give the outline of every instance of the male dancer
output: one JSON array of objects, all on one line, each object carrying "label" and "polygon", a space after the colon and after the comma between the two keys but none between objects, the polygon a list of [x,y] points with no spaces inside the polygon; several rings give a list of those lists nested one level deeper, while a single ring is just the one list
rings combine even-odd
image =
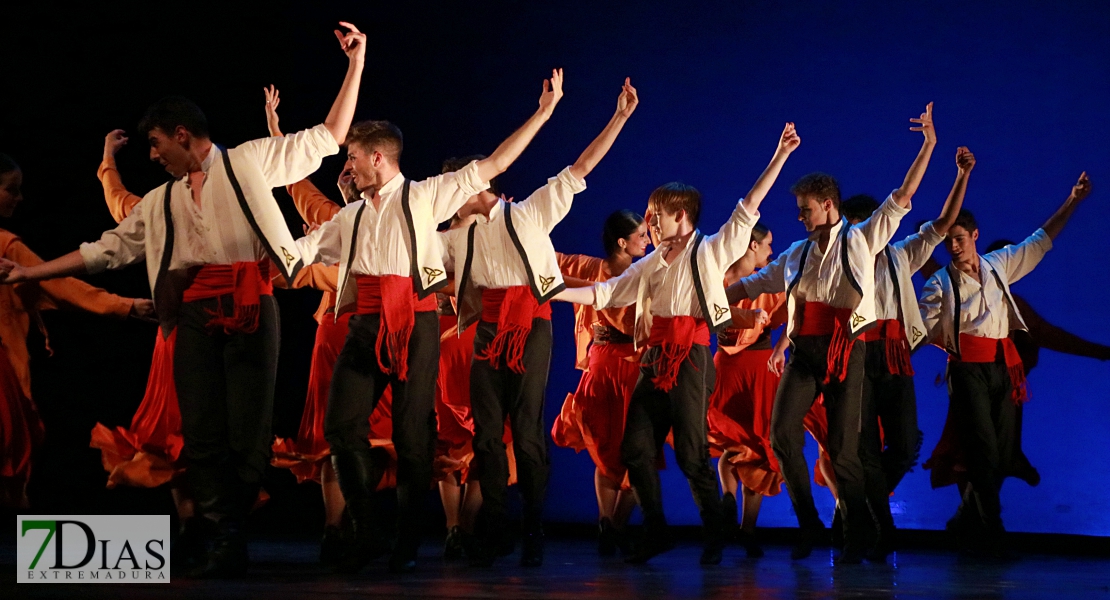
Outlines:
[{"label": "male dancer", "polygon": [[950,355],[947,373],[951,413],[960,443],[967,451],[969,488],[964,503],[974,502],[981,516],[987,554],[1002,556],[1008,554],[1002,545],[1004,530],[1001,517],[1000,491],[1003,477],[1012,470],[1011,460],[1020,454],[1013,452],[1017,437],[1016,406],[1028,400],[1024,370],[1018,350],[1009,336],[1013,330],[1028,330],[1009,287],[1026,275],[1040,262],[1081,202],[1089,195],[1092,186],[1084,171],[1063,204],[1049,220],[1021,244],[1007,246],[981,257],[974,246],[980,234],[971,211],[962,210],[944,241],[953,261],[945,268],[938,271],[926,282],[919,302],[928,341],[945,349]]},{"label": "male dancer", "polygon": [[852,227],[841,217],[839,188],[834,177],[820,172],[804,176],[790,189],[797,199],[799,218],[811,236],[795,243],[767,267],[729,287],[729,301],[786,291],[789,313],[787,330],[793,350],[777,391],[772,417],[771,443],[786,482],[802,533],[791,557],[797,559],[807,557],[823,526],[813,503],[803,451],[804,437],[803,420],[817,397],[823,393],[828,423],[828,448],[837,482],[839,511],[843,511],[845,548],[836,561],[851,564],[861,562],[868,515],[864,486],[864,474],[858,450],[864,355],[863,345],[853,343],[862,331],[872,326],[876,318],[874,286],[875,256],[883,251],[909,208],[935,145],[930,103],[911,130],[924,132],[925,140],[903,183],[867,221]]},{"label": "male dancer", "polygon": [[448,231],[445,235],[448,256],[455,266],[460,331],[478,320],[470,382],[474,425],[474,458],[484,500],[477,519],[474,566],[491,566],[507,524],[506,482],[508,477],[503,431],[506,415],[510,420],[519,484],[524,501],[522,566],[542,566],[543,557],[542,511],[548,476],[548,462],[543,407],[552,346],[551,305],[547,302],[565,287],[549,234],[570,210],[574,195],[585,189],[584,179],[607,153],[638,104],[637,92],[626,78],[613,117],[576,161],[521,203],[509,203],[487,192],[475,195],[459,210],[459,218],[479,215],[472,225]]},{"label": "male dancer", "polygon": [[7,283],[116,269],[146,260],[148,276],[164,334],[177,325],[174,372],[181,413],[188,478],[200,515],[216,523],[218,534],[206,563],[193,574],[204,577],[240,575],[248,564],[243,522],[258,490],[270,452],[272,407],[278,356],[279,322],[268,273],[271,260],[291,282],[303,264],[271,189],[303,179],[318,168],[324,156],[335,154],[345,138],[355,109],[365,50],[365,35],[352,25],[340,22],[349,32],[334,32],[350,62],[341,90],[323,124],[291,136],[253,140],[230,150],[214,145],[203,113],[193,102],[169,96],[150,107],[138,127],[151,145],[150,158],[162,164],[175,180],[147,194],[116,229],[106,232],[98,242],[83,244],[79,250],[38,266],[24,268],[5,262],[0,267]]},{"label": "male dancer", "polygon": [[758,207],[776,179],[784,163],[801,142],[792,123],[787,123],[769,165],[717,233],[706,237],[696,229],[701,206],[700,192],[682,183],[668,183],[653,191],[649,199],[653,229],[658,229],[660,244],[646,257],[632,264],[621,276],[586,287],[567,289],[557,299],[591,305],[598,309],[636,304],[638,342],[650,331],[638,381],[629,406],[621,455],[644,514],[644,537],[629,562],[642,563],[674,546],[664,515],[656,459],[669,429],[673,426],[675,454],[681,470],[688,479],[704,525],[705,542],[701,564],[720,564],[724,542],[724,517],[715,474],[710,467],[707,428],[708,396],[714,385],[715,373],[709,347],[709,331],[724,329],[732,322],[722,283],[725,271],[747,250],[752,228],[759,219]]},{"label": "male dancer", "polygon": [[472,162],[460,170],[412,183],[398,168],[403,145],[401,131],[388,121],[365,121],[353,125],[349,138],[347,167],[352,169],[363,200],[346,205],[334,218],[296,242],[307,262],[340,263],[336,313],[357,312],[350,319],[348,337],[334,368],[324,431],[331,449],[333,465],[355,529],[355,541],[347,557],[339,565],[340,571],[357,572],[374,557],[376,517],[369,500],[383,472],[371,458],[367,437],[368,418],[388,385],[393,392],[394,444],[398,455],[398,512],[399,538],[388,565],[396,572],[413,571],[419,542],[421,498],[431,484],[436,425],[434,408],[439,356],[439,326],[434,292],[448,283],[436,230],[437,224],[450,218],[469,198],[488,188],[491,179],[508,169],[548,119],[562,95],[562,73],[557,69],[544,84],[538,111],[487,158]]},{"label": "male dancer", "polygon": [[[878,528],[878,540],[869,551],[868,560],[883,561],[891,549],[895,530],[888,498],[907,471],[916,463],[921,441],[921,433],[918,429],[912,365],[909,357],[925,340],[924,326],[914,300],[912,275],[924,265],[952,226],[962,206],[968,178],[975,163],[974,155],[965,147],[959,147],[956,154],[957,177],[938,219],[920,226],[919,231],[896,243],[889,244],[875,259],[876,326],[862,333],[858,339],[865,344],[865,371],[862,394],[860,456],[865,473],[867,499]],[[878,202],[866,195],[857,195],[842,203],[842,212],[850,225],[858,225],[878,209]]]}]

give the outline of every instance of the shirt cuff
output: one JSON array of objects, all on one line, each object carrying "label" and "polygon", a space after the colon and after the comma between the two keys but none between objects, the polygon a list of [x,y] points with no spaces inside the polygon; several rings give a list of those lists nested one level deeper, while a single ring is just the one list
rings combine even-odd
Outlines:
[{"label": "shirt cuff", "polygon": [[320,124],[312,128],[294,135],[300,136],[304,135],[308,143],[312,148],[315,154],[320,157],[338,154],[340,149],[339,145],[331,133],[324,124]]},{"label": "shirt cuff", "polygon": [[760,213],[757,209],[754,214],[749,212],[744,204],[744,200],[742,197],[733,212],[731,219],[750,228],[754,226],[758,221],[760,217]]},{"label": "shirt cuff", "polygon": [[82,243],[79,248],[79,251],[85,267],[89,274],[94,274],[102,272],[108,268],[109,264],[109,260],[102,246],[98,241],[91,243]]},{"label": "shirt cuff", "polygon": [[943,242],[945,236],[940,234],[935,227],[935,221],[929,221],[921,226],[919,233],[926,244],[934,247]]},{"label": "shirt cuff", "polygon": [[1045,253],[1049,252],[1053,247],[1053,241],[1052,239],[1043,228],[1038,228],[1030,237],[1028,241],[1037,246]]},{"label": "shirt cuff", "polygon": [[562,184],[568,187],[573,194],[577,194],[585,190],[587,186],[585,180],[577,177],[571,173],[571,167],[569,166],[561,171],[556,177],[548,182],[552,182],[556,180]]},{"label": "shirt cuff", "polygon": [[461,169],[455,172],[456,184],[459,188],[461,194],[467,197],[473,196],[490,188],[490,181],[483,181],[479,175],[477,160],[471,162]]},{"label": "shirt cuff", "polygon": [[912,208],[912,201],[904,208],[898,205],[893,199],[892,192],[884,201],[879,210],[885,213],[890,217],[901,218],[908,214]]}]

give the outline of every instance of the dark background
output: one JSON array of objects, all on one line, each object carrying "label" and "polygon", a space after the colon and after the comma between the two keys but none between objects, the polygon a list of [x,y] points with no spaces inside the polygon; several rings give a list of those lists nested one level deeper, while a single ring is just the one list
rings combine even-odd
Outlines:
[{"label": "dark background", "polygon": [[[978,157],[966,200],[982,227],[981,250],[996,237],[1025,238],[1057,208],[1082,169],[1089,171],[1095,190],[1040,268],[1013,288],[1051,321],[1091,339],[1110,342],[1103,295],[1110,270],[1105,262],[1110,124],[1110,6],[1091,2],[777,3],[482,3],[365,2],[126,4],[9,3],[0,20],[0,151],[10,153],[25,170],[25,203],[0,226],[16,232],[45,259],[61,255],[113,226],[95,176],[105,134],[118,126],[132,132],[145,106],[167,94],[183,94],[205,107],[215,141],[231,146],[266,134],[262,87],[273,82],[282,90],[281,123],[286,132],[321,123],[339,87],[347,63],[331,31],[338,19],[351,20],[370,35],[357,118],[389,118],[406,133],[403,171],[416,179],[437,173],[444,157],[490,151],[534,110],[542,81],[554,66],[566,68],[565,99],[533,144],[502,179],[502,189],[521,199],[572,161],[607,121],[625,75],[639,88],[642,104],[552,239],[560,251],[601,254],[599,223],[614,209],[643,210],[649,191],[666,181],[683,180],[704,192],[703,230],[714,231],[765,165],[785,121],[795,121],[803,141],[761,209],[780,251],[803,233],[787,186],[803,174],[818,169],[838,176],[844,196],[865,191],[880,198],[899,185],[922,140],[907,122],[933,100],[939,144],[900,237],[920,220],[935,217],[955,175],[954,148],[967,144]],[[92,424],[127,425],[143,394],[155,326],[60,312],[47,315],[55,354],[34,356],[35,393],[49,436],[36,466],[33,496],[39,511],[68,513],[169,510],[166,491],[103,490],[105,475],[87,441]],[[1110,369],[1103,363],[1046,352],[1030,378],[1033,400],[1025,412],[1025,450],[1044,478],[1038,488],[1009,482],[1003,494],[1007,527],[1015,531],[1110,535],[1110,417]],[[283,344],[274,427],[277,435],[294,435],[303,405],[318,293],[278,291],[283,317]],[[553,448],[548,519],[584,523],[597,519],[589,457]],[[958,501],[952,488],[933,491],[920,468],[906,478],[893,500],[899,527],[940,530]],[[933,380],[943,372],[944,355],[931,347],[915,357],[924,461],[939,437],[948,399]],[[548,392],[548,424],[574,386],[571,309],[555,308],[556,343]],[[140,195],[167,180],[135,139],[117,158],[126,185]],[[295,489],[277,473],[274,508],[285,519],[319,523],[314,485]],[[670,521],[690,525],[698,520],[687,486],[674,466],[663,473]],[[137,267],[88,279],[123,296],[149,296],[144,269]],[[795,525],[786,493],[765,501],[762,526]],[[343,160],[330,157],[312,179],[329,194]],[[814,488],[824,515],[833,512],[828,492]],[[301,227],[282,191],[291,227]]]}]

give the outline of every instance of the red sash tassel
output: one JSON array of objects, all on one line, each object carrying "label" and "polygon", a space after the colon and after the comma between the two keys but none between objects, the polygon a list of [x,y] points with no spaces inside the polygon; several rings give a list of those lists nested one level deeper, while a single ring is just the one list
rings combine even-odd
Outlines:
[{"label": "red sash tassel", "polygon": [[534,317],[551,320],[551,307],[548,302],[540,306],[528,286],[514,286],[509,288],[489,289],[482,289],[482,321],[497,323],[497,332],[494,338],[479,354],[475,355],[475,359],[488,361],[491,367],[498,369],[502,358],[508,368],[517,373],[524,373],[523,355]]},{"label": "red sash tassel", "polygon": [[661,351],[659,356],[652,364],[655,375],[652,380],[657,389],[668,392],[675,386],[682,362],[686,360],[694,344],[709,346],[709,331],[705,320],[687,316],[678,316],[674,317],[654,317],[648,343],[648,347],[659,347]]},{"label": "red sash tassel", "polygon": [[1012,399],[1017,406],[1028,401],[1030,397],[1023,364],[1014,342],[1009,338],[998,339],[975,336],[961,333],[959,337],[960,347],[960,356],[950,356],[950,360],[968,363],[992,363],[996,361],[999,345],[1001,345],[1003,356],[1012,385]]},{"label": "red sash tassel", "polygon": [[877,320],[876,326],[860,334],[857,340],[865,342],[883,341],[887,367],[890,374],[905,376],[913,376],[914,372],[910,356],[910,346],[901,321],[897,319]]},{"label": "red sash tassel", "polygon": [[[407,380],[408,346],[415,323],[415,311],[425,312],[436,309],[435,296],[431,295],[420,301],[416,299],[411,278],[397,275],[371,276],[367,275],[355,275],[358,294],[356,309],[357,314],[381,314],[376,345],[376,352],[379,369],[384,373],[392,375],[403,381]],[[383,358],[388,357],[388,367]]]},{"label": "red sash tassel", "polygon": [[802,324],[799,336],[832,336],[828,351],[828,364],[825,384],[844,381],[847,376],[849,359],[854,343],[849,334],[848,321],[853,310],[852,308],[835,308],[823,303],[807,302],[804,306]]},{"label": "red sash tassel", "polygon": [[200,267],[183,296],[184,302],[215,298],[226,295],[232,295],[234,308],[232,315],[224,315],[221,304],[216,311],[208,310],[211,318],[206,327],[211,331],[222,329],[226,334],[239,333],[253,333],[257,330],[260,312],[260,296],[270,296],[273,292],[272,282],[269,275],[269,259],[256,262],[244,261],[231,264],[207,264]]}]

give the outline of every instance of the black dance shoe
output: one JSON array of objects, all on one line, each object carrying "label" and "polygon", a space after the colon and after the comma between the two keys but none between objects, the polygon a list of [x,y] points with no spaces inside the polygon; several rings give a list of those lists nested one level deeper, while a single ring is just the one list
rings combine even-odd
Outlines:
[{"label": "black dance shoe", "polygon": [[444,544],[444,559],[449,560],[458,560],[463,558],[465,553],[464,542],[464,535],[460,527],[457,525],[450,529]]},{"label": "black dance shoe", "polygon": [[522,546],[521,566],[526,567],[539,567],[543,565],[544,543],[544,536],[542,527],[536,530],[528,532],[523,535]]},{"label": "black dance shoe", "polygon": [[598,552],[599,556],[607,557],[614,556],[618,550],[619,540],[619,534],[609,517],[604,517],[599,520]]}]

